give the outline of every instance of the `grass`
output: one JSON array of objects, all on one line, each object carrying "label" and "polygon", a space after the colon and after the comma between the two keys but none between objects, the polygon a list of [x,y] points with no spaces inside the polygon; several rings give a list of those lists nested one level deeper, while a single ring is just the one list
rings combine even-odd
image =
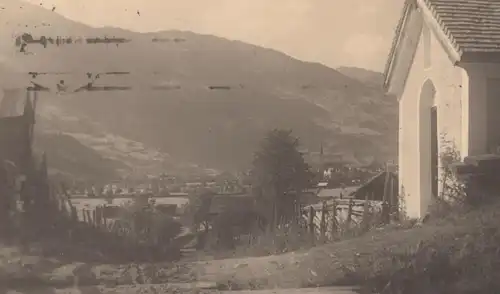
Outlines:
[{"label": "grass", "polygon": [[[411,293],[500,293],[500,201],[485,207],[430,221],[422,225],[390,226],[372,231],[362,236],[334,243],[279,255],[199,261],[175,265],[169,264],[159,264],[141,265],[141,274],[146,276],[143,280],[148,283],[163,283],[177,281],[196,281],[217,282],[222,288],[241,289],[288,288],[341,285],[361,285],[367,293],[375,292],[384,294]],[[91,276],[87,284],[102,285],[112,284],[117,285],[135,284],[137,279],[133,274],[135,266],[127,265],[104,265],[94,264],[84,271]],[[55,268],[64,269],[65,265],[54,261],[34,276],[32,269],[24,276],[21,269],[24,262],[11,262],[17,258],[10,257],[3,259],[2,268],[11,268],[18,263],[20,271],[15,270],[17,279],[25,278],[34,281],[40,279],[49,281],[56,276],[55,272],[63,272],[59,278],[69,284],[77,272],[69,267],[67,272]],[[20,253],[15,254],[21,258],[26,258]],[[45,284],[39,280],[36,284]],[[150,276],[157,276],[153,281]]]},{"label": "grass", "polygon": [[101,285],[111,287],[141,284],[159,284],[176,282],[180,283],[193,281],[187,268],[166,262],[153,264],[112,264],[89,262],[72,262],[54,258],[45,257],[39,254],[25,252],[17,246],[2,245],[0,252],[0,286],[7,287],[12,289],[29,288],[41,289],[50,288],[72,288],[77,282],[80,287]]},{"label": "grass", "polygon": [[362,236],[306,250],[275,256],[218,260],[199,264],[197,273],[200,280],[212,279],[224,284],[230,284],[232,288],[247,289],[273,288],[275,287],[292,288],[339,285],[362,285],[368,294],[374,291],[387,294],[403,293],[500,293],[500,213],[500,202],[483,208],[431,221],[420,226],[406,227],[389,227],[371,232]]},{"label": "grass", "polygon": [[466,213],[437,220],[418,229],[411,230],[414,239],[402,240],[400,247],[376,248],[370,257],[354,264],[354,269],[350,272],[353,280],[363,283],[368,290],[375,290],[382,293],[500,293],[500,246],[500,203]]}]

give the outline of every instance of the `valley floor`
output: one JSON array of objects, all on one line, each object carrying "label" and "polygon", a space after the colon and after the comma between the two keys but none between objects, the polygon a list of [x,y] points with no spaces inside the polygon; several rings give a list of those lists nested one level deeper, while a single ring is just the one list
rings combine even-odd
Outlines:
[{"label": "valley floor", "polygon": [[[274,256],[183,262],[172,264],[114,265],[75,263],[66,263],[57,259],[23,254],[19,248],[12,246],[4,246],[0,251],[0,287],[18,291],[9,293],[167,293],[193,293],[193,288],[216,288],[204,292],[217,294],[218,290],[256,290],[281,288],[292,294],[291,290],[307,287],[326,287],[334,285],[360,285],[366,283],[373,285],[385,284],[397,274],[396,270],[405,267],[394,263],[395,257],[405,256],[411,259],[425,246],[435,246],[436,250],[446,252],[452,258],[456,258],[453,264],[459,264],[471,256],[463,250],[468,246],[470,254],[487,254],[490,242],[498,243],[496,237],[500,236],[498,222],[500,218],[500,205],[494,205],[485,210],[469,212],[460,216],[433,222],[417,227],[390,227],[372,232],[361,237],[321,246],[308,250],[294,252]],[[339,294],[355,293],[348,288],[336,288]],[[482,244],[482,249],[470,249],[471,241]],[[467,276],[474,285],[476,277],[472,271]],[[432,267],[431,261],[426,259],[422,261]],[[281,293],[275,292],[253,292],[256,293]],[[486,257],[484,263],[492,258]],[[487,235],[483,230],[489,230]]]}]

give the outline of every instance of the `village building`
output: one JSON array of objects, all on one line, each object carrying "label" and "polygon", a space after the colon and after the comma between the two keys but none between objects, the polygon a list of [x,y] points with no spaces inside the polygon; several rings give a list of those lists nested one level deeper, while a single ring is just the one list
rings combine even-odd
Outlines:
[{"label": "village building", "polygon": [[407,0],[396,31],[385,72],[385,86],[387,91],[395,95],[399,102],[399,194],[404,196],[407,215],[416,218],[425,216],[434,195],[440,195],[443,186],[439,184],[440,164],[439,155],[447,148],[453,148],[460,153],[461,161],[468,157],[497,152],[500,141],[500,70],[500,1],[492,0]]},{"label": "village building", "polygon": [[326,188],[320,188],[317,195],[321,200],[332,199],[337,199],[350,198],[350,195],[354,192],[360,187],[357,186],[347,186],[349,187],[333,188],[324,187]]}]

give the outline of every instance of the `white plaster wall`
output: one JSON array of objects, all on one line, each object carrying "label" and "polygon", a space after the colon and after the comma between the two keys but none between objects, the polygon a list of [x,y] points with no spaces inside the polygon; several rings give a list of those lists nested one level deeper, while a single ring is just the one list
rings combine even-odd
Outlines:
[{"label": "white plaster wall", "polygon": [[[431,65],[428,69],[424,67],[423,37],[420,38],[412,67],[399,103],[399,158],[400,194],[404,197],[406,213],[410,218],[418,218],[424,216],[431,201],[431,182],[426,177],[422,178],[421,173],[419,142],[419,103],[421,88],[426,80],[430,78],[436,89],[435,104],[438,108],[438,129],[441,134],[446,134],[447,139],[454,143],[458,149],[462,147],[462,96],[467,95],[462,86],[464,79],[467,83],[467,75],[464,69],[453,65],[440,43],[431,30]],[[427,157],[431,154],[421,154]],[[441,143],[439,149],[443,148]]]}]

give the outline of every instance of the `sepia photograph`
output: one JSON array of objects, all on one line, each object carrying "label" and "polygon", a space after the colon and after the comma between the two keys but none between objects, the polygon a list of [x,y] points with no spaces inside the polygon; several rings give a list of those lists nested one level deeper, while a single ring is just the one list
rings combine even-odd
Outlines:
[{"label": "sepia photograph", "polygon": [[166,293],[231,294],[500,294],[500,114],[500,22],[500,0],[12,0],[0,0],[0,294],[161,294]]}]

